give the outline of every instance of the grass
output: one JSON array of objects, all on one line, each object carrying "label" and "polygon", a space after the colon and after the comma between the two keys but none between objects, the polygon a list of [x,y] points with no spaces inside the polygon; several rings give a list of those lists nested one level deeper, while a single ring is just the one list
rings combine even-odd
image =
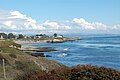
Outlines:
[{"label": "grass", "polygon": [[15,69],[20,70],[22,70],[23,73],[18,75],[13,79],[16,80],[27,80],[26,77],[28,74],[35,72],[41,72],[42,70],[38,67],[40,66],[37,66],[34,62],[28,61],[16,61],[15,65],[16,63]]},{"label": "grass", "polygon": [[0,41],[0,47],[8,47],[12,45],[16,46],[17,47],[21,47],[21,45],[19,44],[14,43],[12,40],[7,40],[3,41]]},{"label": "grass", "polygon": [[[20,44],[17,44],[12,41],[8,40],[4,40],[6,41],[0,41],[0,52],[3,53],[7,53],[18,54],[22,54],[23,52],[17,49],[18,48],[22,47],[21,46]],[[12,47],[9,47],[12,45],[18,47],[16,48]]]},{"label": "grass", "polygon": [[[12,79],[21,80],[26,80],[24,76],[25,76],[31,73],[36,72],[41,72],[42,68],[41,65],[44,67],[46,67],[50,70],[54,69],[58,67],[59,67],[63,66],[59,64],[55,61],[51,61],[41,57],[34,57],[14,47],[9,47],[12,45],[17,47],[21,47],[21,45],[17,44],[12,41],[8,40],[3,40],[1,41],[0,42],[0,80],[4,80],[3,75],[2,63],[2,59],[5,59],[5,66],[7,79],[5,80],[14,80]],[[35,63],[36,62],[38,63]]]},{"label": "grass", "polygon": [[[17,44],[12,41],[8,40],[3,40],[1,41],[0,42],[0,80],[4,80],[1,78],[3,78],[3,74],[2,63],[2,59],[5,59],[5,66],[7,78],[12,78],[12,80],[13,80],[13,76],[14,78],[16,74],[20,72],[21,71],[15,68],[16,64],[15,65],[15,60],[18,60],[17,56],[19,56],[24,53],[18,49],[16,49],[21,47],[21,45]],[[15,46],[17,47],[10,47],[11,45]]]},{"label": "grass", "polygon": [[23,54],[23,52],[17,49],[8,47],[0,47],[0,51],[1,49],[2,53],[6,53],[17,54]]},{"label": "grass", "polygon": [[26,71],[26,72],[31,71],[35,71],[33,70],[37,71],[35,70],[41,70],[34,62],[30,61],[16,61],[15,64],[16,64],[15,68],[19,70]]},{"label": "grass", "polygon": [[13,58],[17,58],[17,55],[12,53],[10,53],[9,56]]}]

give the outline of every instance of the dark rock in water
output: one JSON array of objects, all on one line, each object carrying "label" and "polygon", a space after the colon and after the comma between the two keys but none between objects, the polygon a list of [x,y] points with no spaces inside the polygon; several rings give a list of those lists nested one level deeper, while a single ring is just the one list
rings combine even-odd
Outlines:
[{"label": "dark rock in water", "polygon": [[53,57],[51,55],[47,55],[44,57]]},{"label": "dark rock in water", "polygon": [[41,57],[45,57],[44,53],[40,53],[36,52],[35,53],[31,53],[32,56],[39,57],[40,56]]},{"label": "dark rock in water", "polygon": [[58,51],[51,47],[43,47],[41,48],[37,48],[39,49],[35,51],[38,52],[47,52],[56,51]]},{"label": "dark rock in water", "polygon": [[42,47],[40,48],[33,48],[23,49],[23,51],[27,53],[36,52],[47,52],[58,51],[52,47]]}]

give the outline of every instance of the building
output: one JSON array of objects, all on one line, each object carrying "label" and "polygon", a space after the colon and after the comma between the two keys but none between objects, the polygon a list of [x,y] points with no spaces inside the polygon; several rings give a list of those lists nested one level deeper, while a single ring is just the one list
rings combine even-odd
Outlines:
[{"label": "building", "polygon": [[0,37],[1,40],[4,39],[4,38],[1,34]]},{"label": "building", "polygon": [[63,38],[63,35],[59,35],[59,36],[56,37],[58,38]]}]

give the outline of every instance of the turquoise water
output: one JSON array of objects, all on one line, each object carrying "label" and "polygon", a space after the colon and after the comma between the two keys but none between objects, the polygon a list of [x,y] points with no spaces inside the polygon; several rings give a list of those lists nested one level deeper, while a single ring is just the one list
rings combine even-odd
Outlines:
[{"label": "turquoise water", "polygon": [[35,47],[53,47],[57,49],[58,51],[59,49],[59,51],[47,53],[46,52],[46,56],[47,54],[52,56],[53,57],[48,57],[48,59],[57,60],[57,61],[62,63],[66,65],[71,67],[72,66],[80,64],[90,64],[95,65],[108,67],[118,69],[120,69],[120,36],[115,36],[107,35],[103,36],[102,34],[102,36],[98,35],[100,36],[94,35],[96,36],[81,36],[82,40],[72,42],[58,43],[47,43],[33,44],[29,44]]}]

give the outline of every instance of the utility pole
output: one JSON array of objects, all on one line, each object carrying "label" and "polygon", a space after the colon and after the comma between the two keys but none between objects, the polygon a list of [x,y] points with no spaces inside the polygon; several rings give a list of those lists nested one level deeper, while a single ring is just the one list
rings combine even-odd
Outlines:
[{"label": "utility pole", "polygon": [[5,61],[6,60],[2,59],[3,63],[3,67],[4,75],[4,79],[6,79],[6,75],[5,68]]}]

